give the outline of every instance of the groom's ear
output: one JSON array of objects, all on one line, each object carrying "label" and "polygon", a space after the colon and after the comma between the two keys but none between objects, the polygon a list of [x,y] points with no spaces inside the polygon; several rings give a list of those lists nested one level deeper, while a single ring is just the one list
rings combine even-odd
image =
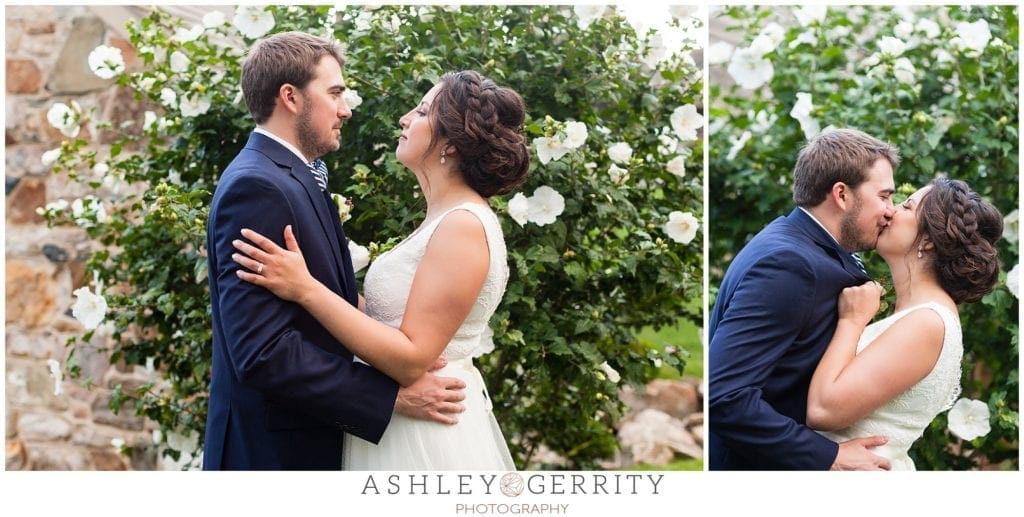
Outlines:
[{"label": "groom's ear", "polygon": [[853,199],[851,197],[853,194],[848,185],[843,182],[836,182],[832,187],[830,194],[837,206],[844,210],[847,208],[847,203],[852,203]]},{"label": "groom's ear", "polygon": [[280,88],[277,97],[277,102],[284,108],[291,113],[298,114],[301,110],[298,104],[301,94],[295,86],[286,82]]}]

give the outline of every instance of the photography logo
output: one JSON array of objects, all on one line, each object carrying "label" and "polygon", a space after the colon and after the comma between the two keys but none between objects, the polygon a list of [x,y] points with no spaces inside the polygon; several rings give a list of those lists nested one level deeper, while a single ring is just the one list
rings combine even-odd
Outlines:
[{"label": "photography logo", "polygon": [[510,472],[501,477],[500,483],[500,490],[505,496],[512,497],[518,496],[523,492],[525,485],[523,478],[517,472]]},{"label": "photography logo", "polygon": [[[522,472],[511,471],[503,473],[368,473],[360,494],[364,496],[400,495],[415,496],[445,496],[458,499],[452,501],[456,515],[492,516],[517,515],[567,515],[570,509],[569,497],[588,495],[605,496],[655,496],[660,494],[659,486],[664,478],[662,474],[605,473]],[[499,492],[504,498],[496,501]]]}]

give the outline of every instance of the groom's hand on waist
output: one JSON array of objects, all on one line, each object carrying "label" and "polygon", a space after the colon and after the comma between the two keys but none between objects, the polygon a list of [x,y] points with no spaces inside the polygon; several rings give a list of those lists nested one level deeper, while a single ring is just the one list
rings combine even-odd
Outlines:
[{"label": "groom's hand on waist", "polygon": [[[465,399],[464,390],[466,386],[464,382],[457,378],[436,376],[432,373],[427,372],[409,386],[400,388],[395,405],[395,411],[404,416],[417,419],[434,421],[445,424],[453,425],[458,422],[457,414],[462,413],[465,409],[461,401]],[[433,371],[443,367],[443,363],[434,365]]]},{"label": "groom's hand on waist", "polygon": [[856,438],[840,443],[838,454],[830,470],[891,470],[891,464],[889,460],[871,452],[870,449],[883,445],[889,440],[883,436],[872,436],[863,438]]}]

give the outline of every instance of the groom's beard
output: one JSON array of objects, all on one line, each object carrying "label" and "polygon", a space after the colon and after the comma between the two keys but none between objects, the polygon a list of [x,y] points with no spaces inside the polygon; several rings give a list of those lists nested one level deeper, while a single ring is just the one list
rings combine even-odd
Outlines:
[{"label": "groom's beard", "polygon": [[299,115],[296,129],[299,148],[309,160],[314,160],[323,156],[340,148],[340,140],[335,140],[331,138],[324,140],[320,137],[316,129],[312,123],[312,111],[309,102],[303,104],[303,108]]},{"label": "groom's beard", "polygon": [[865,235],[860,232],[857,226],[857,220],[859,219],[862,209],[862,204],[859,197],[855,197],[854,205],[851,211],[844,216],[841,220],[839,242],[844,249],[850,252],[855,252],[873,250],[876,246],[878,236],[877,232],[872,234]]}]

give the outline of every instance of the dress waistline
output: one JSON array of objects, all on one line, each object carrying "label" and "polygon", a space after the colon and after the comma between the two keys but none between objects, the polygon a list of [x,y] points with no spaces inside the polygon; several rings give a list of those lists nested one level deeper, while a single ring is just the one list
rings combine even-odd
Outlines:
[{"label": "dress waistline", "polygon": [[483,392],[484,397],[487,410],[490,411],[493,407],[486,384],[479,369],[475,366],[471,356],[460,359],[449,360],[446,368],[455,368],[466,372],[472,375],[479,384]]}]

